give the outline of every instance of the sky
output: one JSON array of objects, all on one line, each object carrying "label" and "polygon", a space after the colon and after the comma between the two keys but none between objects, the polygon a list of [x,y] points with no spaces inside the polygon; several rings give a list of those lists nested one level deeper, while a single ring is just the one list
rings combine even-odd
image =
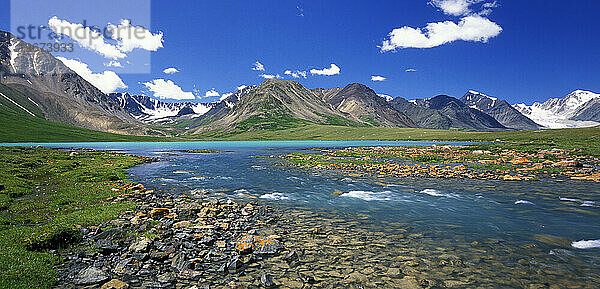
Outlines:
[{"label": "sky", "polygon": [[[309,88],[325,88],[340,87],[356,82],[365,84],[381,94],[410,99],[431,97],[440,94],[462,97],[467,90],[474,90],[515,103],[530,103],[554,97],[562,97],[579,88],[600,93],[600,25],[596,17],[600,7],[600,1],[494,0],[312,1],[264,0],[242,1],[152,1],[146,0],[124,1],[86,1],[83,5],[74,0],[42,1],[0,0],[0,7],[11,7],[0,11],[0,29],[17,33],[17,26],[29,23],[48,26],[46,30],[56,32],[61,27],[75,27],[85,21],[92,25],[125,29],[139,27],[145,36],[141,39],[103,37],[95,42],[77,41],[75,34],[60,41],[74,44],[74,52],[54,53],[62,61],[105,92],[128,92],[134,94],[144,94],[169,101],[214,101],[244,85],[258,85],[268,77],[294,80]],[[39,39],[23,39],[31,43]]]}]

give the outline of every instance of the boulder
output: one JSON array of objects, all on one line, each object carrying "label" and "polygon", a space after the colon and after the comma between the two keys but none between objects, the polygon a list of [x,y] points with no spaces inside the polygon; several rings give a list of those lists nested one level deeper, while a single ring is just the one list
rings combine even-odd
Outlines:
[{"label": "boulder", "polygon": [[273,281],[272,276],[266,273],[263,273],[261,276],[260,281],[262,285],[266,288],[271,288],[276,286],[275,282]]},{"label": "boulder", "polygon": [[131,245],[129,248],[129,250],[135,253],[140,253],[147,252],[152,242],[149,238],[145,237],[142,237]]},{"label": "boulder", "polygon": [[109,275],[100,269],[93,266],[91,266],[80,271],[75,277],[73,281],[74,285],[88,285],[97,284],[106,281],[110,279]]},{"label": "boulder", "polygon": [[126,283],[117,279],[113,279],[111,280],[103,285],[102,285],[101,289],[125,289],[129,288],[129,285]]}]

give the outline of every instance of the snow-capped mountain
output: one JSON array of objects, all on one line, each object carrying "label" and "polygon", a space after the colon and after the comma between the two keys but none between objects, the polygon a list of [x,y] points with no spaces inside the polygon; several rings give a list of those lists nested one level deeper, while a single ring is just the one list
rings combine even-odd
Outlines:
[{"label": "snow-capped mountain", "polygon": [[146,122],[159,122],[173,119],[174,118],[186,116],[192,118],[201,116],[208,112],[217,103],[197,103],[185,102],[173,103],[165,102],[142,95],[131,95],[127,93],[113,93],[108,95],[119,104],[123,108],[133,116],[139,120]]},{"label": "snow-capped mountain", "polygon": [[481,111],[491,116],[503,125],[509,128],[517,129],[530,130],[540,129],[540,126],[517,110],[504,100],[489,96],[482,93],[470,90],[461,99],[461,101],[470,107]]},{"label": "snow-capped mountain", "polygon": [[589,111],[591,103],[600,99],[600,95],[589,91],[577,90],[562,98],[552,98],[543,103],[536,102],[530,106],[523,104],[512,105],[523,114],[538,123],[549,128],[565,128],[588,127],[600,125],[597,119],[587,118],[578,114],[585,108],[589,110],[586,115],[595,115]]}]

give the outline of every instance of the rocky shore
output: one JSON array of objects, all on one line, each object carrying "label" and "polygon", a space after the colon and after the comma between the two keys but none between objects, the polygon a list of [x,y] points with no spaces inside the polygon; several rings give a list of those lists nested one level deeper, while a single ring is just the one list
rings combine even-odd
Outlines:
[{"label": "rocky shore", "polygon": [[81,244],[73,249],[63,252],[63,261],[57,268],[60,276],[56,288],[327,288],[495,288],[500,287],[523,288],[593,288],[600,283],[595,268],[588,268],[578,274],[573,274],[568,267],[539,265],[551,261],[546,244],[569,247],[569,241],[549,236],[542,236],[520,247],[508,246],[500,239],[469,240],[449,238],[430,232],[417,231],[411,224],[385,222],[385,230],[365,215],[297,208],[289,209],[275,208],[255,203],[238,203],[231,200],[213,199],[204,194],[194,195],[180,195],[162,194],[147,190],[141,185],[124,185],[118,189],[124,193],[111,201],[131,200],[138,203],[137,209],[125,212],[118,218],[102,224],[82,229],[85,236]]},{"label": "rocky shore", "polygon": [[[261,270],[261,264],[276,256],[283,256],[291,262],[297,260],[297,252],[283,249],[280,242],[281,237],[269,234],[264,229],[278,221],[270,208],[249,203],[241,205],[230,200],[206,200],[201,194],[195,196],[158,194],[139,185],[125,185],[118,188],[124,194],[109,201],[135,201],[138,205],[137,210],[124,212],[119,218],[99,225],[82,229],[84,237],[82,243],[74,249],[65,253],[64,260],[58,267],[60,274],[57,288],[208,288],[214,286],[225,286],[241,289],[243,284],[269,288],[275,286],[271,273],[267,270]],[[256,271],[256,277],[242,277],[244,271]]]},{"label": "rocky shore", "polygon": [[314,153],[295,153],[277,156],[270,156],[282,159],[295,166],[309,169],[342,171],[348,175],[358,175],[384,177],[402,177],[457,179],[468,179],[514,181],[533,181],[545,178],[554,179],[558,181],[575,180],[590,181],[600,183],[600,160],[594,157],[578,155],[576,150],[564,150],[560,149],[542,150],[527,153],[508,149],[493,151],[477,150],[469,146],[427,146],[423,147],[355,147],[340,149],[321,149]]}]

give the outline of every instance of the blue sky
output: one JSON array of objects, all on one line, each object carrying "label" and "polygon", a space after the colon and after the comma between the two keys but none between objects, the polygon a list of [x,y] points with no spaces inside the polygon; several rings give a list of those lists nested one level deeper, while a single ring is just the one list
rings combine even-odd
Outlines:
[{"label": "blue sky", "polygon": [[[600,39],[597,32],[600,28],[596,18],[600,5],[599,1],[507,1],[481,1],[467,6],[467,10],[457,11],[442,5],[444,1],[464,2],[477,0],[442,0],[430,4],[428,0],[392,1],[277,1],[256,0],[246,1],[152,1],[149,19],[132,19],[145,15],[133,7],[123,9],[121,14],[91,11],[88,7],[68,9],[63,13],[32,8],[33,13],[42,18],[55,16],[70,23],[80,23],[83,19],[78,18],[83,12],[98,25],[119,22],[115,15],[131,18],[133,24],[151,22],[149,29],[155,36],[162,31],[162,47],[155,51],[135,50],[131,54],[149,52],[151,59],[149,73],[129,73],[126,68],[106,67],[109,60],[98,53],[81,48],[77,56],[63,55],[88,64],[93,74],[113,70],[128,88],[116,90],[153,95],[146,83],[158,79],[170,81],[181,88],[182,92],[193,92],[200,101],[212,101],[219,97],[204,98],[206,91],[214,90],[220,94],[230,92],[240,85],[260,84],[264,79],[260,74],[279,75],[286,79],[296,80],[309,88],[343,86],[354,81],[366,84],[379,93],[411,99],[446,94],[461,97],[467,90],[472,89],[516,103],[538,101],[553,97],[561,97],[576,89],[600,92]],[[477,35],[442,44],[432,40],[407,42],[407,34],[398,34],[395,51],[382,51],[381,47],[391,31],[404,27],[423,28],[429,23],[451,21],[456,24],[468,17],[486,20],[482,36],[486,41],[472,41]],[[11,12],[3,8],[0,12],[0,30],[10,30]],[[341,69],[338,75],[313,75],[309,70],[329,68],[332,63]],[[306,71],[307,77],[294,78],[283,73],[287,70]],[[127,59],[143,61],[143,56],[129,56],[119,61],[124,64]],[[264,65],[264,71],[252,70],[256,60]],[[175,67],[179,72],[172,74],[162,73],[168,67]],[[384,76],[386,81],[372,81],[371,76]],[[430,48],[413,48],[404,46],[435,46]],[[2,0],[2,7],[8,7],[10,1]],[[483,12],[485,2],[491,11]],[[455,39],[444,34],[444,39]]]}]

